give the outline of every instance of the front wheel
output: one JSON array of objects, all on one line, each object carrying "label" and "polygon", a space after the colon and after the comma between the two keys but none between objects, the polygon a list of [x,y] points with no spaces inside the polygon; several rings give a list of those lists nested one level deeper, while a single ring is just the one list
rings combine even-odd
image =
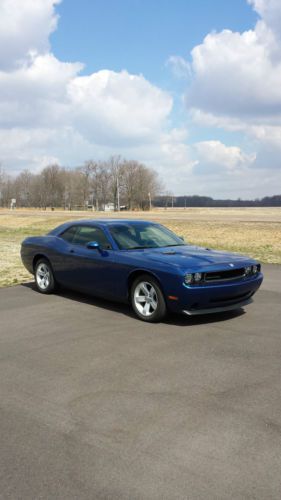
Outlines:
[{"label": "front wheel", "polygon": [[37,288],[40,293],[48,294],[53,292],[56,286],[54,277],[52,269],[50,264],[47,259],[41,259],[36,263],[35,270],[35,280]]},{"label": "front wheel", "polygon": [[131,289],[131,303],[134,311],[141,320],[148,322],[157,322],[162,320],[166,316],[167,308],[163,294],[157,281],[152,277],[148,275],[142,275],[135,280]]}]

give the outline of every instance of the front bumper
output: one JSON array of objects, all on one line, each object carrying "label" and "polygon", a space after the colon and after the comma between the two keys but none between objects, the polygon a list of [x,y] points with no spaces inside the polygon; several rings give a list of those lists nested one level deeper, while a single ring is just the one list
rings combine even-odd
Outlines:
[{"label": "front bumper", "polygon": [[206,314],[233,310],[247,305],[252,302],[252,297],[259,288],[263,280],[263,275],[261,273],[251,278],[238,280],[231,282],[196,285],[186,285],[182,284],[181,289],[178,288],[178,301],[169,301],[169,308],[175,312],[181,312],[185,314],[192,315]]},{"label": "front bumper", "polygon": [[182,312],[190,316],[198,315],[202,315],[206,314],[215,313],[225,312],[241,308],[252,303],[254,299],[250,298],[249,299],[230,305],[226,306],[216,307],[206,309],[190,310],[183,310]]}]

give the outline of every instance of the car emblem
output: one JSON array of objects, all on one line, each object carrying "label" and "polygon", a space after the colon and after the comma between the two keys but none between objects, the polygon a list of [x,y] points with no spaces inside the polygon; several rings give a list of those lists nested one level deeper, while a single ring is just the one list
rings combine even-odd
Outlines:
[{"label": "car emblem", "polygon": [[234,264],[232,263],[229,264],[230,267],[234,267]]}]

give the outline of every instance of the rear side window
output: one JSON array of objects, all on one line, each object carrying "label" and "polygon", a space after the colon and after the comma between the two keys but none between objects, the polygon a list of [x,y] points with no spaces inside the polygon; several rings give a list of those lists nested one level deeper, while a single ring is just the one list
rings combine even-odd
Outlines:
[{"label": "rear side window", "polygon": [[111,246],[103,230],[97,227],[87,226],[78,226],[72,241],[73,244],[77,244],[85,246],[90,242],[96,241],[102,248],[107,249],[111,249]]},{"label": "rear side window", "polygon": [[72,243],[73,238],[77,230],[77,226],[73,226],[69,228],[60,235],[61,238],[70,243]]}]

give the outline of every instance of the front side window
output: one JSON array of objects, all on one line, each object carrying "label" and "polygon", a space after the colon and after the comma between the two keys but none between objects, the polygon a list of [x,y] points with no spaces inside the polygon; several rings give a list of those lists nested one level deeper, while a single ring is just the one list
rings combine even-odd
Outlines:
[{"label": "front side window", "polygon": [[99,243],[100,247],[104,249],[111,249],[111,246],[104,232],[101,228],[89,226],[78,226],[75,234],[71,243],[80,245],[85,246],[90,242],[96,241],[95,242]]},{"label": "front side window", "polygon": [[60,235],[60,237],[69,243],[73,244],[77,244],[85,246],[90,242],[94,241],[98,242],[101,248],[107,249],[111,249],[111,246],[107,238],[102,229],[98,228],[99,227],[83,226],[76,225],[69,228]]},{"label": "front side window", "polygon": [[132,223],[128,224],[115,224],[110,227],[110,232],[120,249],[124,249],[129,250],[141,248],[159,248],[163,247],[184,245],[184,242],[172,232],[166,228],[160,225],[143,223],[145,224],[135,224]]}]

